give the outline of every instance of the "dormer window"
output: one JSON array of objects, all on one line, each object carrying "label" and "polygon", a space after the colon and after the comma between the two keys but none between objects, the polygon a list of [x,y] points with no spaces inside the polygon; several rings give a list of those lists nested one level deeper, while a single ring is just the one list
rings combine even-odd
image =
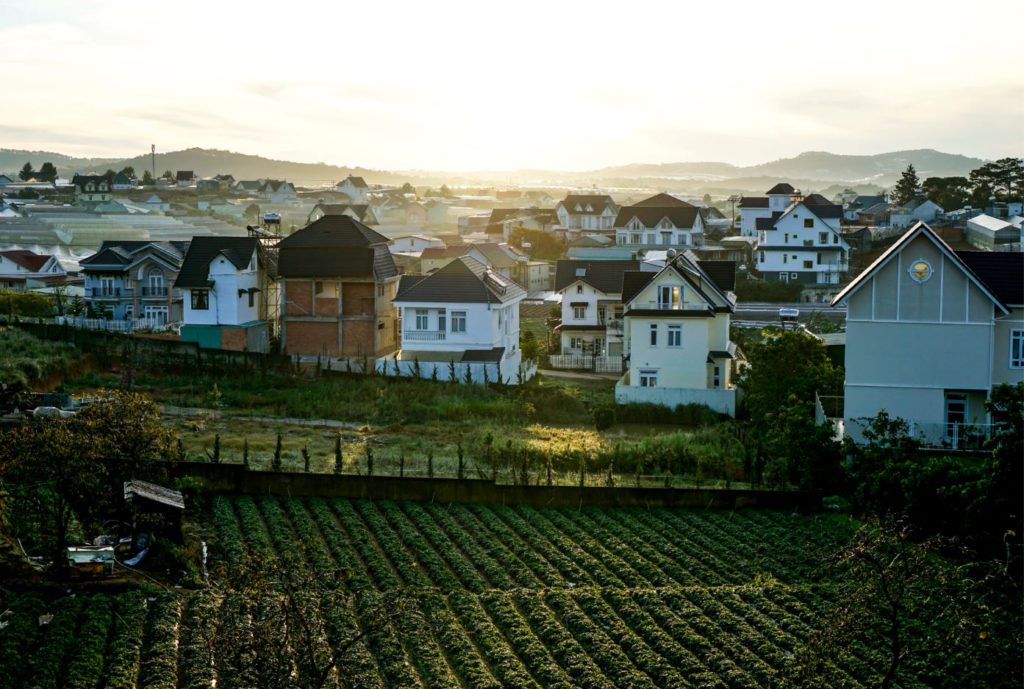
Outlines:
[{"label": "dormer window", "polygon": [[575,211],[578,212],[582,212],[582,208],[578,203],[575,207]]},{"label": "dormer window", "polygon": [[86,185],[85,190],[90,192],[95,190],[95,188],[94,184],[90,182]]},{"label": "dormer window", "polygon": [[661,221],[660,226],[663,229],[670,229],[674,226],[673,225],[667,218]]},{"label": "dormer window", "polygon": [[591,213],[593,212],[593,209],[591,205],[589,203],[586,207],[586,212]]}]

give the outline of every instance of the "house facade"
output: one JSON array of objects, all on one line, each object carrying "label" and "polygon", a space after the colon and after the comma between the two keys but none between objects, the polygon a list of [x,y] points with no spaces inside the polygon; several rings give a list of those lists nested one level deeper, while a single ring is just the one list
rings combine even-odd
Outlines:
[{"label": "house facade", "polygon": [[154,327],[182,321],[183,314],[181,289],[172,288],[190,242],[184,241],[104,241],[97,253],[80,261],[80,267],[85,279],[85,303],[90,312],[108,320],[141,320]]},{"label": "house facade", "polygon": [[944,213],[944,209],[935,202],[920,196],[901,206],[893,207],[890,211],[890,226],[898,228],[906,228],[914,225],[918,221],[929,223],[935,221],[937,217]]},{"label": "house facade", "polygon": [[288,354],[310,357],[375,357],[394,351],[399,342],[397,313],[392,303],[399,281],[399,272],[389,251],[387,238],[348,216],[327,215],[279,241],[278,273],[281,291],[280,337],[283,351]]},{"label": "house facade", "polygon": [[788,183],[778,183],[766,192],[765,196],[743,196],[739,201],[740,221],[740,235],[747,237],[756,237],[758,231],[757,224],[758,220],[770,219],[775,213],[781,213],[793,203],[801,198],[801,192]]},{"label": "house facade", "polygon": [[393,303],[400,313],[402,347],[395,360],[407,363],[414,361],[439,368],[437,378],[447,380],[448,363],[493,363],[491,380],[495,381],[499,368],[503,382],[516,382],[523,361],[519,345],[519,305],[526,296],[526,291],[512,280],[498,273],[470,256],[462,256],[431,275],[403,275]]},{"label": "house facade", "polygon": [[619,208],[610,195],[586,195],[570,194],[556,205],[555,212],[560,226],[569,230],[599,230],[612,231]]},{"label": "house facade", "polygon": [[690,247],[704,244],[704,216],[707,211],[667,194],[660,194],[637,204],[621,208],[614,223],[616,244],[639,249],[653,248]]},{"label": "house facade", "polygon": [[0,252],[0,289],[7,289],[19,291],[32,286],[33,281],[39,281],[56,276],[63,276],[67,273],[55,255],[40,255],[28,250],[8,250]]},{"label": "house facade", "polygon": [[805,200],[792,204],[779,215],[757,220],[756,268],[765,280],[777,280],[808,285],[837,285],[849,267],[849,246],[840,231],[841,206],[826,203],[812,205]]},{"label": "house facade", "polygon": [[681,252],[670,257],[666,266],[657,272],[630,271],[623,275],[622,299],[624,310],[624,348],[628,356],[628,369],[616,385],[616,401],[621,404],[635,402],[650,402],[673,408],[678,405],[691,403],[704,404],[723,414],[735,416],[737,395],[733,380],[733,363],[739,353],[729,338],[730,316],[736,304],[732,291],[736,265],[731,261],[700,262],[692,252]]},{"label": "house facade", "polygon": [[363,177],[350,176],[335,186],[335,191],[346,194],[349,198],[351,204],[360,205],[365,205],[369,203],[369,188]]},{"label": "house facade", "polygon": [[297,196],[294,186],[290,182],[278,180],[266,180],[261,186],[258,192],[262,197],[273,203],[285,203],[295,200]]},{"label": "house facade", "polygon": [[1024,381],[1024,254],[953,250],[924,223],[918,223],[851,283],[832,302],[848,304],[843,425],[846,435],[861,441],[866,420],[883,410],[910,423],[912,433],[928,445],[957,449],[977,448],[989,431],[985,401],[993,385]]},{"label": "house facade", "polygon": [[[555,290],[561,297],[561,323],[554,329],[560,341],[562,355],[570,357],[586,356],[607,357],[620,357],[624,355],[623,332],[622,280],[626,271],[640,271],[640,262],[635,260],[588,261],[584,260],[559,260],[556,267]],[[552,364],[564,368],[575,368],[572,358],[561,361],[553,357]]]},{"label": "house facade", "polygon": [[180,332],[182,340],[195,342],[206,348],[261,352],[269,352],[270,328],[268,322],[260,320],[261,300],[266,297],[261,293],[257,244],[256,237],[211,237],[193,237],[175,281],[175,287],[183,293],[183,324]]},{"label": "house facade", "polygon": [[72,180],[75,190],[76,201],[80,203],[98,203],[109,202],[113,199],[111,180],[105,175],[85,175],[75,174]]},{"label": "house facade", "polygon": [[369,205],[337,204],[333,203],[318,203],[310,213],[307,219],[307,224],[315,221],[327,215],[346,215],[354,219],[367,226],[374,226],[379,224],[377,218],[372,209]]}]

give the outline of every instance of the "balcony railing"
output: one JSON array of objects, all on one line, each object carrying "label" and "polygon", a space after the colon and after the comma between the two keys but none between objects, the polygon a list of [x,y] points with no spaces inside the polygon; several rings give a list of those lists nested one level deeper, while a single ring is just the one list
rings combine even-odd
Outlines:
[{"label": "balcony railing", "polygon": [[88,296],[94,298],[113,298],[120,297],[123,289],[119,287],[93,287],[86,290]]},{"label": "balcony railing", "polygon": [[165,284],[164,286],[142,286],[140,289],[140,296],[145,298],[150,297],[166,297],[168,293],[168,288]]},{"label": "balcony railing", "polygon": [[404,331],[402,335],[404,341],[435,342],[441,342],[445,341],[446,335],[446,331]]},{"label": "balcony railing", "polygon": [[672,302],[650,301],[645,302],[635,302],[633,308],[649,310],[665,310],[663,311],[677,310],[681,311],[686,310],[704,310],[703,306],[682,301],[673,303]]}]

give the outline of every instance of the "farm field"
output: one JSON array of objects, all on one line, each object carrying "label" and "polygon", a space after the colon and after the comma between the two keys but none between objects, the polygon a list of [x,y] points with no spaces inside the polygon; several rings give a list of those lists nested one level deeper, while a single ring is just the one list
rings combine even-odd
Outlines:
[{"label": "farm field", "polygon": [[[292,648],[280,621],[273,618],[265,589],[253,588],[249,579],[253,561],[268,567],[283,581],[306,587],[300,597],[320,658],[338,651],[342,670],[329,672],[327,687],[774,687],[830,599],[831,585],[821,564],[858,526],[846,517],[759,511],[721,512],[663,509],[567,509],[328,499],[217,497],[213,502],[207,527],[212,546],[209,588],[201,592],[144,596],[138,593],[80,596],[49,603],[27,596],[15,598],[9,623],[19,633],[0,633],[0,687],[218,687],[271,686],[288,672],[303,672],[303,648]],[[830,687],[868,687],[876,681],[877,651],[856,644],[834,659],[828,671]],[[246,658],[238,639],[274,631],[288,651],[283,664]],[[379,624],[381,608],[403,611]],[[55,615],[43,628],[35,620],[44,611]]]}]

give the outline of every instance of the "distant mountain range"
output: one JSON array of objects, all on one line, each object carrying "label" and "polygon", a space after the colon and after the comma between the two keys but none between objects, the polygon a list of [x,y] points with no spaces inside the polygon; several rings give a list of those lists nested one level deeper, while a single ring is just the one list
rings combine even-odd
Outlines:
[{"label": "distant mountain range", "polygon": [[[339,181],[351,174],[362,176],[370,183],[391,184],[405,182],[430,185],[509,184],[576,187],[587,186],[654,188],[675,191],[726,193],[755,191],[762,192],[777,181],[786,180],[805,190],[819,190],[831,185],[890,186],[911,162],[922,179],[931,176],[964,176],[987,161],[981,159],[927,149],[892,152],[873,155],[848,155],[823,152],[805,152],[796,156],[751,166],[738,166],[721,162],[689,162],[623,165],[582,172],[542,170],[491,171],[449,173],[436,171],[389,171],[277,160],[222,150],[192,148],[156,155],[155,168],[158,175],[167,170],[193,170],[200,178],[226,172],[238,179],[275,178],[313,186]],[[140,176],[151,164],[149,154],[127,159],[79,158],[48,152],[0,149],[0,172],[14,176],[27,161],[37,170],[46,160],[56,165],[61,176],[69,177],[76,172],[117,170],[131,164]]]}]

